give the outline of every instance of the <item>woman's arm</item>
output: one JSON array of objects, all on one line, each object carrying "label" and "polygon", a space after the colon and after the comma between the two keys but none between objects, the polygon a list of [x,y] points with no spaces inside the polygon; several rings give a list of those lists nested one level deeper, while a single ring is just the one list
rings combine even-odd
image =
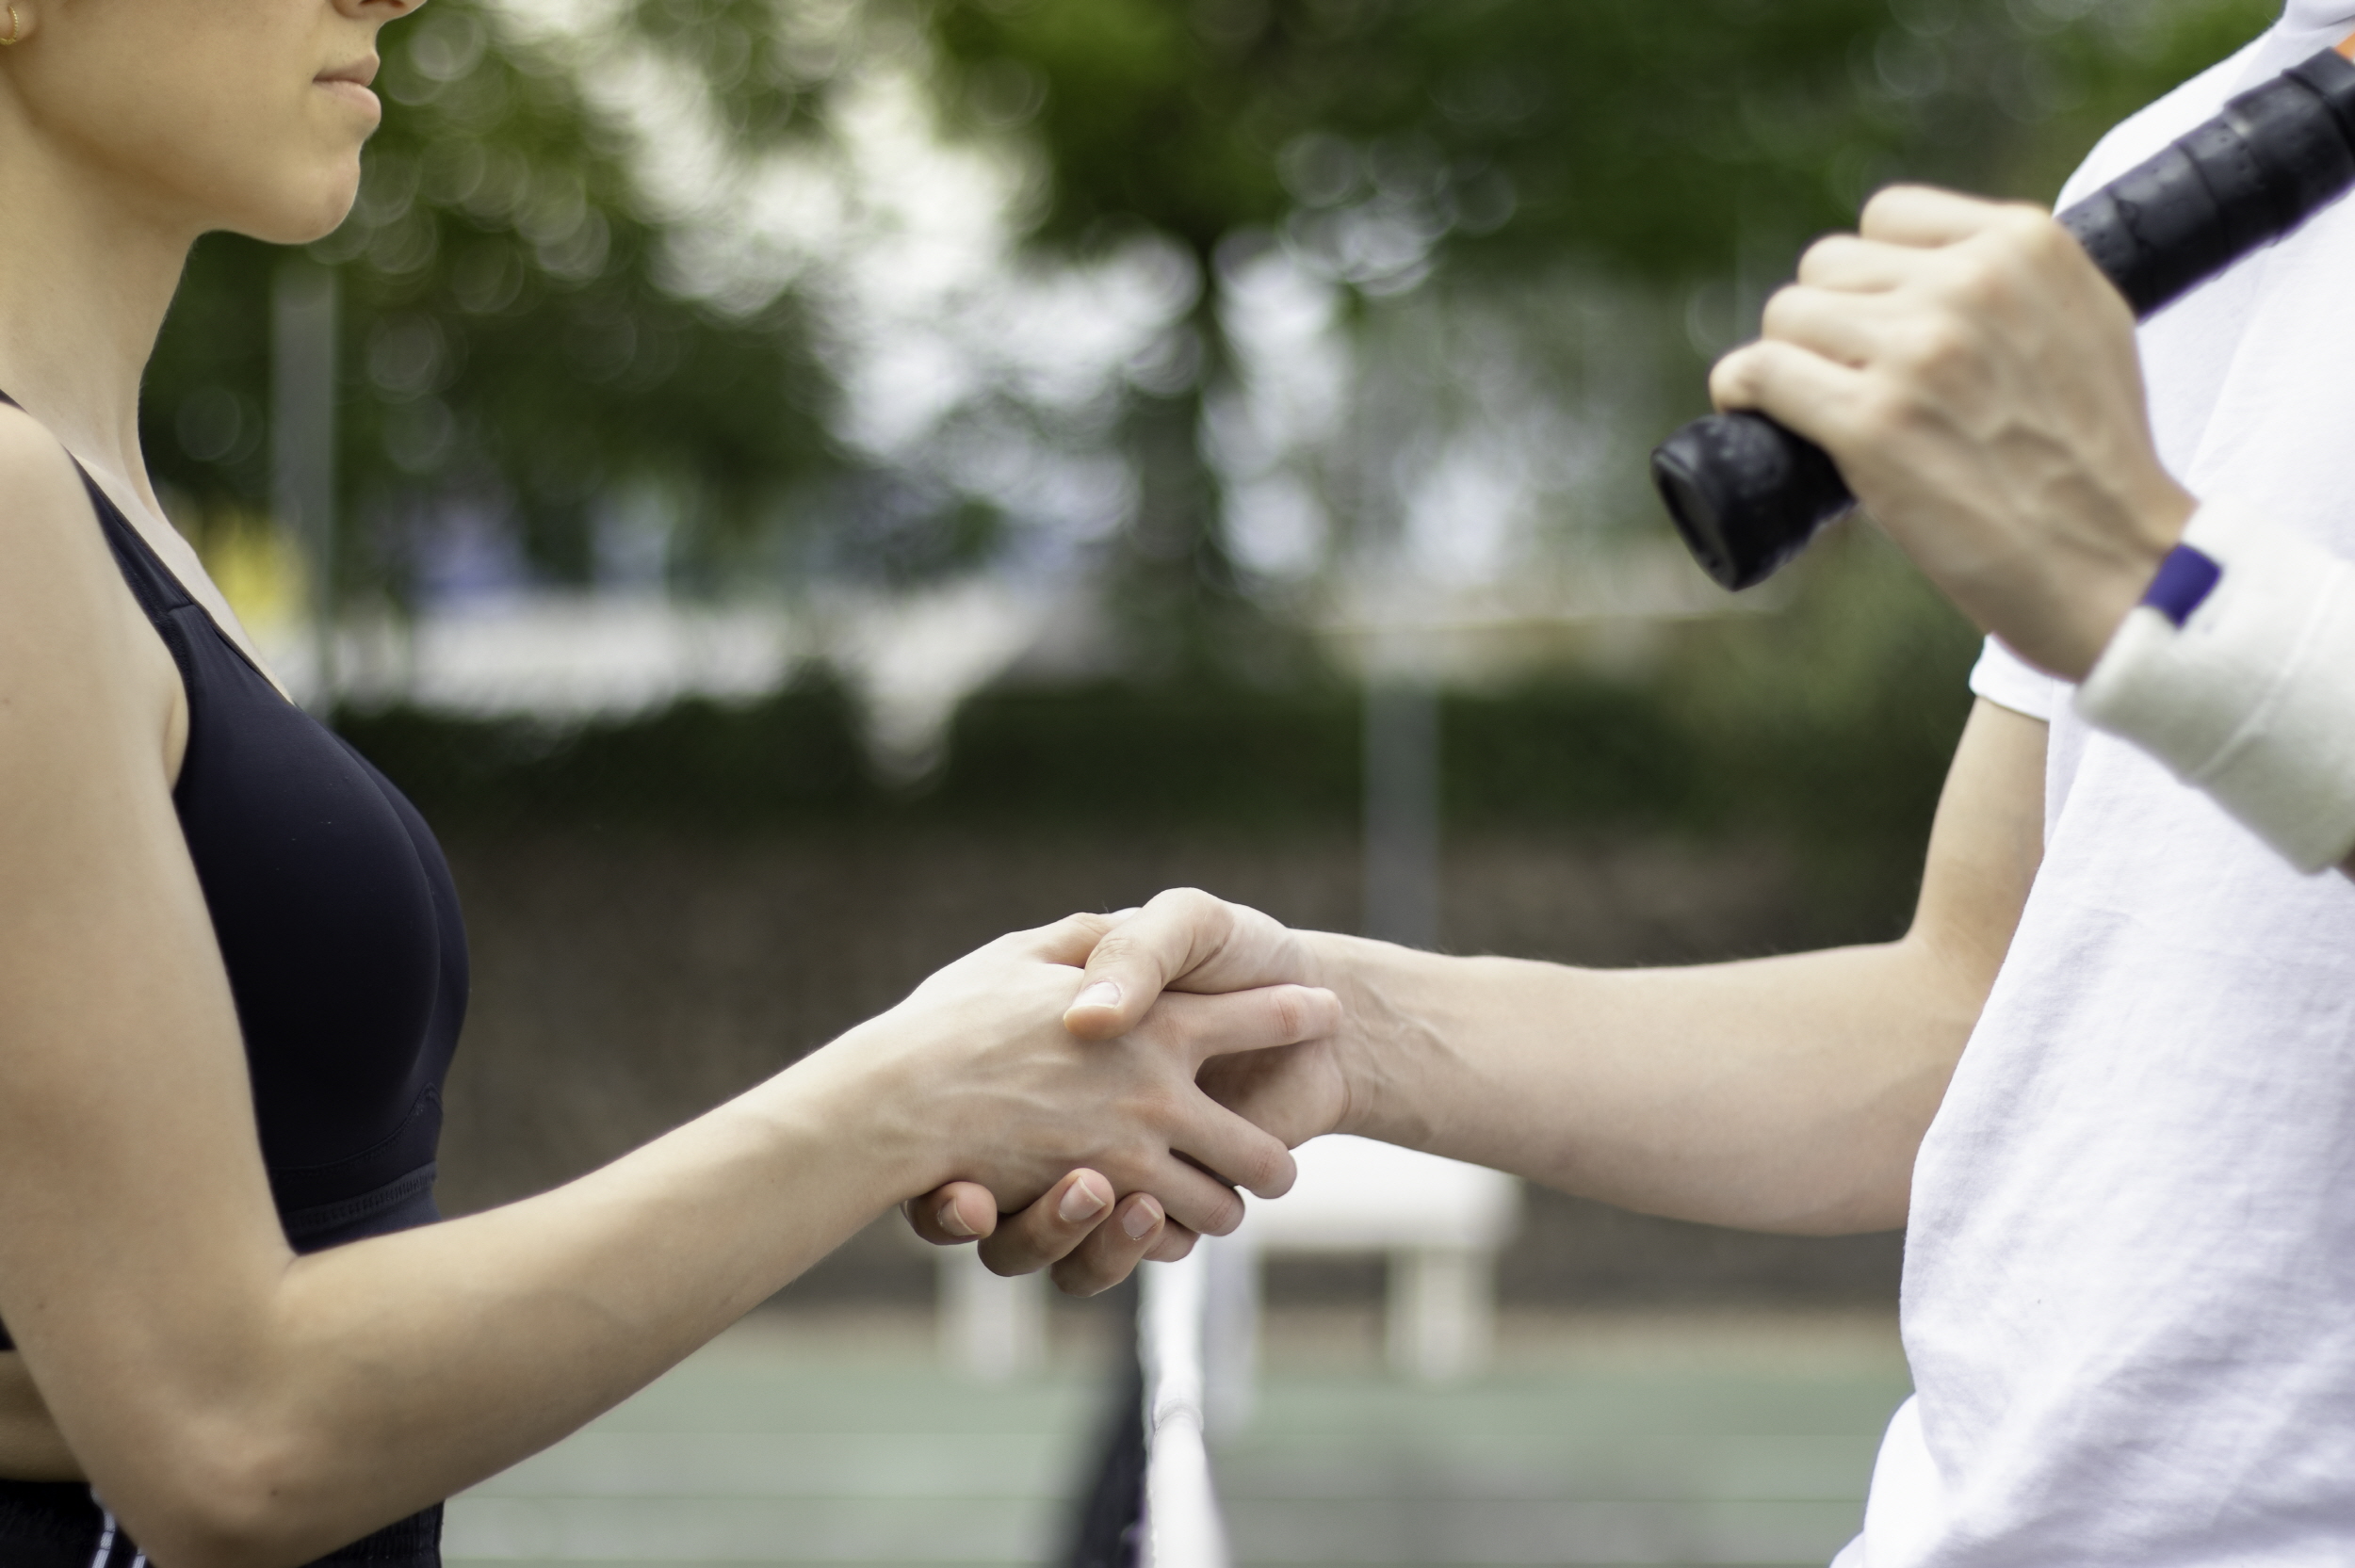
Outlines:
[{"label": "woman's arm", "polygon": [[87,1479],[18,1354],[0,1351],[0,1477],[25,1481],[67,1481]]},{"label": "woman's arm", "polygon": [[1200,1095],[1193,1081],[1205,1054],[1307,1037],[1335,1021],[1331,997],[1291,987],[1235,998],[1178,997],[1114,1048],[1076,1040],[1060,1024],[1103,921],[1090,916],[998,942],[932,978],[901,1005],[706,1116],[555,1192],[493,1212],[297,1259],[281,1235],[262,1167],[235,1009],[169,793],[184,716],[176,672],[118,576],[70,466],[13,420],[0,427],[0,1314],[73,1456],[142,1544],[174,1568],[302,1562],[515,1462],[639,1388],[896,1201],[961,1176],[1025,1204],[1077,1166],[1159,1195],[1173,1215],[1198,1228],[1230,1229],[1241,1200],[1190,1160],[1263,1193],[1290,1183],[1283,1146]]}]

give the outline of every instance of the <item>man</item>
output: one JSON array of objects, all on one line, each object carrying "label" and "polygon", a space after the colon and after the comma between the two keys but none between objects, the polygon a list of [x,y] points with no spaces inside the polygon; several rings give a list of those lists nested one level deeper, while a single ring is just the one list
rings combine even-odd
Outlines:
[{"label": "man", "polygon": [[[1913,928],[1889,945],[1695,969],[1600,973],[1297,932],[1196,893],[1164,895],[1096,947],[1070,1026],[1109,1039],[1167,986],[1214,991],[1289,978],[1333,986],[1348,1009],[1341,1034],[1259,1059],[1217,1085],[1222,1097],[1289,1140],[1343,1129],[1484,1163],[1639,1210],[1729,1225],[1819,1234],[1909,1225],[1902,1321],[1918,1393],[1892,1421],[1847,1566],[2340,1562],[2355,1554],[2355,886],[2326,865],[2354,846],[2355,666],[2355,202],[2343,203],[2135,331],[2124,304],[2055,223],[2033,210],[1903,187],[1872,202],[1857,234],[1822,241],[1712,383],[1721,406],[1761,408],[1830,449],[1864,504],[1939,587],[1991,634],[1934,829]],[[2296,0],[2269,34],[2113,132],[2064,194],[2080,197],[2355,25],[2355,5]],[[1033,1212],[1009,1221],[993,1244],[1001,1267],[1033,1266],[1069,1251],[1077,1226]],[[1060,1266],[1067,1285],[1098,1285],[1129,1259],[1094,1237]]]}]

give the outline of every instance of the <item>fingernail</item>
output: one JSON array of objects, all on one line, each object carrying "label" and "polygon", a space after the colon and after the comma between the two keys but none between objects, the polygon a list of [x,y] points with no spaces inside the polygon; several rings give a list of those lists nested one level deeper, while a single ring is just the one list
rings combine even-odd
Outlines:
[{"label": "fingernail", "polygon": [[1058,1213],[1063,1221],[1074,1223],[1086,1220],[1099,1213],[1106,1205],[1106,1201],[1088,1181],[1075,1182],[1059,1203]]},{"label": "fingernail", "polygon": [[1141,1240],[1161,1221],[1162,1214],[1159,1204],[1146,1198],[1134,1204],[1121,1221],[1121,1227],[1131,1240]]},{"label": "fingernail", "polygon": [[1122,993],[1118,985],[1108,981],[1100,981],[1085,988],[1075,1000],[1074,1007],[1095,1007],[1116,1008],[1120,1001]]},{"label": "fingernail", "polygon": [[936,1223],[948,1234],[962,1237],[971,1237],[977,1235],[976,1231],[963,1220],[954,1199],[943,1202],[936,1213]]}]

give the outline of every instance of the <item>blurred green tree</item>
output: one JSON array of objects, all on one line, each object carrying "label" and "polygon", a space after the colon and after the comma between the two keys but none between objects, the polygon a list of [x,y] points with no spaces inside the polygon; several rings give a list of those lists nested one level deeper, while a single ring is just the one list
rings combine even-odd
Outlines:
[{"label": "blurred green tree", "polygon": [[[674,545],[688,561],[723,562],[771,520],[786,490],[836,464],[820,417],[828,382],[808,353],[806,323],[789,294],[738,315],[687,296],[665,276],[664,233],[634,188],[625,137],[594,110],[563,63],[522,38],[484,0],[446,0],[382,35],[387,122],[367,150],[362,194],[349,221],[311,253],[338,271],[342,286],[339,452],[345,586],[404,590],[411,522],[433,505],[462,497],[519,518],[533,564],[561,580],[590,571],[592,500],[633,482],[655,485],[678,510]],[[197,249],[146,386],[143,436],[153,468],[201,520],[249,517],[267,507],[270,288],[280,251],[236,236],[212,235]],[[681,26],[654,0],[636,9],[654,47],[679,48],[713,82],[733,129],[745,137],[786,135],[803,103],[755,46],[765,34],[723,15],[766,8],[752,0],[717,0],[709,25]]]},{"label": "blurred green tree", "polygon": [[[2253,33],[2272,12],[2264,0],[867,0],[851,9],[920,24],[934,44],[937,94],[952,124],[1033,140],[1050,178],[1035,237],[1042,248],[1084,255],[1149,230],[1175,238],[1210,280],[1224,249],[1271,234],[1368,301],[1411,290],[1438,267],[1466,288],[1539,275],[1568,261],[1668,294],[1745,273],[1752,299],[1811,233],[1846,221],[1872,185],[1903,174],[2040,195],[2105,122]],[[596,110],[566,59],[530,41],[495,0],[444,0],[385,36],[387,116],[352,220],[312,251],[342,274],[344,396],[339,461],[349,586],[404,587],[411,520],[459,497],[519,517],[537,566],[560,577],[588,572],[594,498],[643,481],[676,506],[684,555],[720,569],[783,517],[787,493],[848,461],[825,438],[829,380],[811,351],[812,327],[791,292],[734,312],[690,295],[666,268],[667,221],[634,186],[628,135]],[[1260,615],[1219,537],[1219,484],[1200,457],[1203,395],[1226,370],[1213,286],[1133,396],[1124,434],[1142,498],[1116,573],[1148,664],[1297,671],[1301,651]],[[254,514],[267,501],[269,249],[220,235],[199,247],[148,383],[150,460],[200,516]],[[833,59],[810,41],[819,0],[613,0],[610,18],[644,49],[694,73],[741,149],[827,135]]]},{"label": "blurred green tree", "polygon": [[2008,194],[2049,195],[2050,171],[2113,119],[2254,35],[2278,9],[2261,0],[1699,0],[1672,7],[1616,0],[946,0],[928,12],[962,98],[984,105],[1008,97],[1007,81],[1027,79],[1055,183],[1041,238],[1082,243],[1108,225],[1147,224],[1180,237],[1207,261],[1227,234],[1372,200],[1411,206],[1465,257],[1552,261],[1565,248],[1649,274],[1706,275],[1724,269],[1740,234],[1762,229],[1796,237],[1849,221],[1871,186],[1900,176],[1943,179]]},{"label": "blurred green tree", "polygon": [[[943,0],[925,10],[945,63],[946,95],[980,125],[1000,125],[1021,105],[1053,176],[1037,239],[1050,248],[1085,250],[1141,226],[1177,236],[1211,276],[1222,250],[1260,230],[1366,299],[1410,291],[1443,265],[1466,286],[1577,265],[1668,293],[1719,281],[1728,339],[1810,234],[1848,223],[1871,187],[1901,176],[2040,197],[2106,122],[2228,51],[2271,19],[2266,0],[1696,0],[1671,7],[1642,0]],[[1148,510],[1129,550],[1132,600],[1179,620],[1231,603],[1236,576],[1218,542],[1216,489],[1183,435],[1199,418],[1201,387],[1225,363],[1212,289],[1193,319],[1201,376],[1158,407],[1147,398],[1133,421]],[[1235,647],[1232,630],[1213,621],[1209,644]]]}]

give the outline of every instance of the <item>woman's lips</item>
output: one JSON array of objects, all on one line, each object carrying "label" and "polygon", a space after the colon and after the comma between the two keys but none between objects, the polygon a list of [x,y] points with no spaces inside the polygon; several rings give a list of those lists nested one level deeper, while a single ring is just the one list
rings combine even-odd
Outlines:
[{"label": "woman's lips", "polygon": [[361,110],[372,120],[381,120],[382,111],[381,102],[375,93],[358,80],[348,77],[318,77],[315,82],[316,87]]},{"label": "woman's lips", "polygon": [[343,65],[321,72],[315,81],[316,86],[349,103],[374,121],[382,120],[382,104],[369,89],[381,67],[381,59],[372,53]]}]

